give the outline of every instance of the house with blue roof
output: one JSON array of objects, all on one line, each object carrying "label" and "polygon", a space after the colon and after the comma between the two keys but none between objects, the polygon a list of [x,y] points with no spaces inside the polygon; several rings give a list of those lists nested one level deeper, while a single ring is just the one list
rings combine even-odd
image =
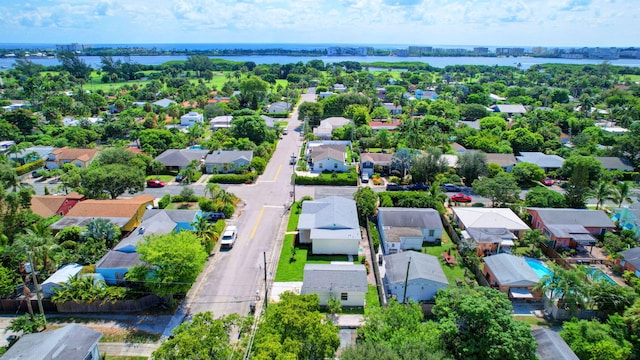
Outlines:
[{"label": "house with blue roof", "polygon": [[300,244],[311,244],[312,254],[335,254],[358,255],[359,245],[361,237],[355,201],[337,196],[331,196],[319,200],[309,201],[304,201],[298,223],[299,239]]},{"label": "house with blue roof", "polygon": [[96,265],[96,272],[104,277],[105,282],[110,285],[114,285],[121,284],[124,280],[124,275],[134,266],[144,264],[136,251],[138,244],[142,242],[147,235],[159,235],[174,232],[178,233],[182,231],[194,229],[192,225],[203,213],[199,210],[171,210],[149,209],[144,214],[141,224],[104,256],[100,259]]}]

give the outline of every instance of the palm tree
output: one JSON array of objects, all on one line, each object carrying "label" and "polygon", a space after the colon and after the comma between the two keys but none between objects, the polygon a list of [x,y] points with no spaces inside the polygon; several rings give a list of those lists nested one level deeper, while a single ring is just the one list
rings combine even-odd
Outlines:
[{"label": "palm tree", "polygon": [[620,208],[624,202],[631,203],[633,202],[630,196],[631,192],[631,187],[628,182],[623,181],[619,181],[614,187],[611,199]]},{"label": "palm tree", "polygon": [[237,197],[232,193],[225,191],[227,190],[221,189],[217,194],[214,199],[220,201],[225,205],[230,204],[235,204],[237,201]]},{"label": "palm tree", "polygon": [[120,236],[120,230],[107,219],[98,218],[91,221],[87,224],[86,228],[80,234],[82,241],[90,238],[100,241],[104,241],[107,248],[113,247]]},{"label": "palm tree", "polygon": [[613,193],[613,189],[611,185],[608,181],[601,180],[598,184],[594,191],[594,195],[597,201],[596,206],[596,210],[600,208],[606,200],[611,200]]},{"label": "palm tree", "polygon": [[196,234],[201,240],[202,245],[204,246],[207,253],[211,253],[215,244],[218,239],[220,234],[215,231],[215,226],[211,223],[204,217],[199,217],[190,225],[193,227]]},{"label": "palm tree", "polygon": [[218,193],[222,190],[219,184],[215,183],[207,183],[206,188],[205,186],[204,192],[205,196],[207,196],[212,200],[216,198]]},{"label": "palm tree", "polygon": [[586,116],[589,116],[592,106],[593,108],[594,103],[593,99],[588,95],[587,94],[583,94],[579,99],[579,103],[581,108],[581,112]]},{"label": "palm tree", "polygon": [[53,237],[50,232],[44,231],[41,226],[36,223],[31,229],[27,229],[26,232],[17,236],[12,246],[16,248],[18,251],[25,250],[33,254],[34,264],[31,264],[31,268],[36,272],[38,261],[42,264],[44,273],[48,273],[50,266],[50,252],[57,246]]}]

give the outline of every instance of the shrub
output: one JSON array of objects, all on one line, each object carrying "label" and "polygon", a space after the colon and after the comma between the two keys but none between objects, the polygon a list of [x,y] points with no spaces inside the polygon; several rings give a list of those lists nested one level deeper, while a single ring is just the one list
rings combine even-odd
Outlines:
[{"label": "shrub", "polygon": [[171,196],[170,194],[166,194],[159,200],[158,205],[160,209],[165,209],[171,202]]},{"label": "shrub", "polygon": [[369,234],[371,238],[373,247],[374,247],[374,251],[377,253],[379,249],[380,245],[379,233],[374,223],[375,222],[369,222],[369,230]]},{"label": "shrub", "polygon": [[40,168],[44,166],[44,161],[43,159],[39,159],[35,161],[15,168],[17,175],[23,175],[36,169]]},{"label": "shrub", "polygon": [[355,173],[351,172],[352,173],[334,173],[322,174],[316,177],[296,176],[295,179],[295,183],[299,185],[321,185],[344,186],[357,186],[357,177]]},{"label": "shrub", "polygon": [[245,174],[224,174],[212,175],[209,182],[214,183],[237,184],[241,184],[246,183],[244,184],[252,183],[256,179],[257,175],[256,173],[247,173]]}]

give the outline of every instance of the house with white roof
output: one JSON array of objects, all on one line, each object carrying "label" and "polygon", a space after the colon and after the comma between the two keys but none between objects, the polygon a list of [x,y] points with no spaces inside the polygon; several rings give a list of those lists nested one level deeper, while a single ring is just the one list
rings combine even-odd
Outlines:
[{"label": "house with white roof", "polygon": [[358,255],[359,244],[361,237],[355,201],[337,196],[331,196],[322,199],[303,202],[298,224],[299,240],[300,244],[311,244],[312,254],[335,254]]},{"label": "house with white roof", "polygon": [[84,266],[74,263],[63,266],[59,269],[42,283],[41,287],[44,298],[50,298],[54,294],[55,290],[61,288],[68,283],[70,279],[79,274],[83,267]]},{"label": "house with white roof", "polygon": [[384,272],[383,285],[388,296],[394,296],[400,302],[405,302],[405,293],[407,301],[411,300],[417,302],[430,301],[434,299],[438,290],[446,288],[449,284],[448,280],[437,257],[430,255],[414,251],[406,251],[404,252],[383,256]]},{"label": "house with white roof", "polygon": [[352,123],[353,120],[342,117],[330,117],[325,119],[321,120],[319,126],[313,129],[314,136],[318,137],[325,140],[330,140],[333,131],[344,126]]},{"label": "house with white roof", "polygon": [[513,233],[516,237],[520,237],[526,230],[530,230],[530,227],[517,215],[510,208],[490,208],[468,207],[452,207],[453,217],[453,221],[456,222],[461,230],[474,229],[472,228],[483,229],[505,229]]},{"label": "house with white roof", "polygon": [[342,306],[353,307],[363,307],[365,304],[365,299],[368,289],[366,268],[361,264],[306,264],[304,268],[304,275],[303,284],[301,288],[301,294],[316,294],[319,298],[319,305],[326,306],[331,298],[339,300]]},{"label": "house with white roof", "polygon": [[180,117],[180,125],[182,126],[191,127],[195,125],[197,123],[204,123],[204,118],[203,114],[196,112],[190,112]]},{"label": "house with white roof", "polygon": [[98,342],[104,335],[100,332],[79,324],[73,323],[60,328],[47,331],[23,335],[6,351],[2,357],[5,360],[28,359],[54,359],[77,360],[96,360],[101,358]]},{"label": "house with white roof", "polygon": [[348,172],[350,163],[347,163],[347,156],[346,147],[342,145],[323,145],[321,146],[317,146],[310,149],[309,158],[308,157],[310,171],[314,173],[320,173],[324,171],[343,172]]},{"label": "house with white roof", "polygon": [[225,129],[227,129],[231,127],[231,123],[233,119],[234,118],[230,115],[220,115],[222,116],[217,116],[211,119],[210,122],[210,126],[212,130]]}]

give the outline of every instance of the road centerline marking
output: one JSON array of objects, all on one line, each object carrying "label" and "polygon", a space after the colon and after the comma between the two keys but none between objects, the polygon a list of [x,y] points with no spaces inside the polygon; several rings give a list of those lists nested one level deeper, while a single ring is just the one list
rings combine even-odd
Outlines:
[{"label": "road centerline marking", "polygon": [[282,164],[280,164],[273,180],[274,182],[278,180],[277,179],[279,175],[282,168]]},{"label": "road centerline marking", "polygon": [[264,205],[261,209],[253,229],[250,235],[250,239],[253,239],[254,237],[260,222],[263,215],[264,213],[265,207]]}]

